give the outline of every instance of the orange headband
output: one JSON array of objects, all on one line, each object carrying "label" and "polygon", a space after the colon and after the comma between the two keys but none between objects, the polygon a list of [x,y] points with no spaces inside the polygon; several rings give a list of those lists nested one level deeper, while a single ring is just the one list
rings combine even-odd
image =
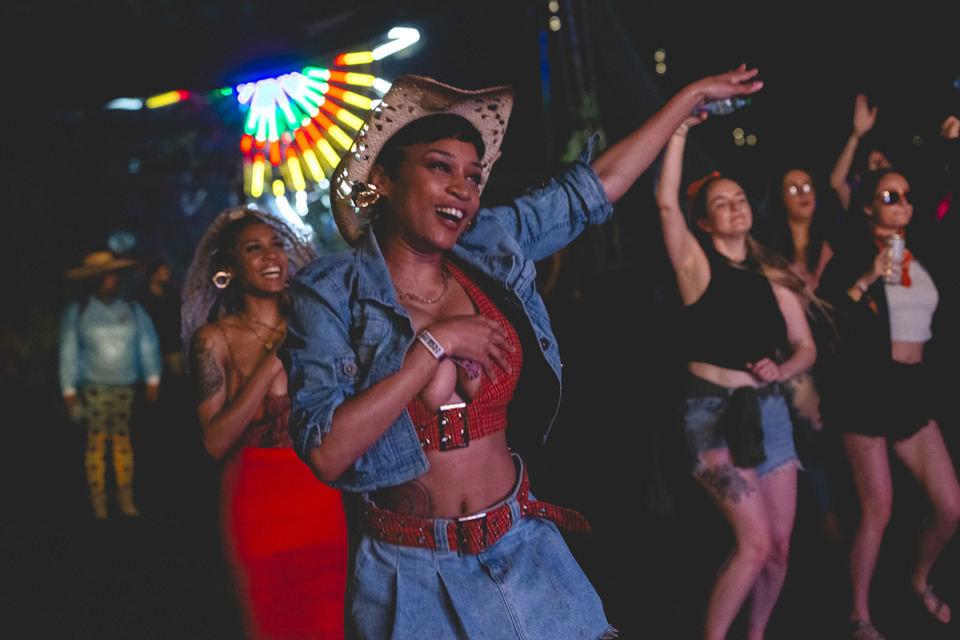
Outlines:
[{"label": "orange headband", "polygon": [[713,179],[719,178],[721,174],[716,171],[714,171],[706,176],[694,182],[689,185],[686,192],[688,203],[691,207],[701,188],[709,181]]}]

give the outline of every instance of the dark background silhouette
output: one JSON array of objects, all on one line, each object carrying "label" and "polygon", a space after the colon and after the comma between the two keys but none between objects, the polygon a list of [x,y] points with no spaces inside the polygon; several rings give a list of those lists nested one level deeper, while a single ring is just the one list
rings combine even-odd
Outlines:
[{"label": "dark background silhouette", "polygon": [[[757,16],[728,4],[706,11],[683,3],[557,2],[563,30],[551,32],[546,1],[363,1],[341,4],[292,0],[86,2],[59,0],[45,3],[9,2],[2,11],[9,33],[30,33],[29,41],[3,40],[7,72],[2,271],[6,276],[0,393],[7,436],[2,480],[7,490],[0,569],[13,589],[0,630],[16,638],[238,638],[240,627],[221,559],[216,524],[217,465],[201,450],[186,380],[167,377],[160,408],[141,412],[134,434],[140,519],[93,523],[84,492],[81,430],[63,416],[56,384],[57,318],[69,293],[62,274],[119,228],[134,236],[136,258],[166,257],[178,282],[203,229],[237,194],[238,131],[231,117],[197,101],[159,112],[103,111],[106,100],[178,89],[206,92],[263,70],[329,63],[334,54],[383,37],[397,23],[418,28],[423,38],[411,53],[381,62],[377,76],[419,72],[462,87],[514,84],[517,106],[486,197],[493,202],[548,174],[596,130],[612,142],[638,125],[687,81],[744,63],[759,67],[766,86],[748,108],[698,127],[688,155],[690,178],[717,167],[744,183],[759,217],[770,181],[787,163],[807,167],[817,179],[821,198],[830,199],[825,177],[850,131],[854,95],[864,90],[881,109],[876,136],[918,180],[937,168],[929,151],[943,117],[960,112],[960,58],[953,20],[945,13],[846,14],[810,4]],[[565,359],[564,403],[544,453],[532,462],[537,496],[581,509],[593,525],[593,534],[570,538],[571,547],[604,598],[611,620],[630,638],[696,638],[711,577],[732,543],[725,526],[686,476],[673,424],[678,375],[672,275],[664,257],[652,197],[654,167],[617,206],[614,222],[585,235],[566,252],[558,284],[548,299]],[[770,628],[770,638],[842,638],[846,607],[844,547],[820,537],[803,482],[789,579]],[[915,533],[925,500],[908,482],[899,482],[895,512],[878,575],[876,619],[891,640],[952,637],[929,622],[903,587],[906,541]],[[933,575],[938,590],[960,613],[960,559],[953,541]],[[837,494],[847,532],[857,516],[851,485],[840,463]],[[735,146],[730,133],[735,125],[756,136],[756,145]],[[942,425],[953,452],[957,451],[957,425],[953,417]],[[667,74],[655,73],[654,52],[666,51]]]}]

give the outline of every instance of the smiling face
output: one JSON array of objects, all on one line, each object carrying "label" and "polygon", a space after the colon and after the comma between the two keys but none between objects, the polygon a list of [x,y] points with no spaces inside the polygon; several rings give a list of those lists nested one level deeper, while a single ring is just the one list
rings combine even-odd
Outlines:
[{"label": "smiling face", "polygon": [[909,183],[903,176],[897,173],[891,172],[886,174],[879,180],[870,203],[864,207],[865,212],[869,215],[872,223],[877,231],[884,235],[902,232],[912,218],[913,206],[909,201]]},{"label": "smiling face", "polygon": [[697,220],[700,227],[712,236],[731,237],[744,235],[749,232],[752,226],[752,211],[745,193],[739,184],[729,179],[720,178],[712,181],[706,185],[705,204],[706,216]]},{"label": "smiling face", "polygon": [[387,209],[384,213],[384,230],[418,252],[428,253],[451,248],[478,211],[482,170],[476,146],[452,137],[433,142],[417,143],[405,147],[403,159],[396,174],[392,178],[378,165],[371,174],[370,182],[378,187],[381,196],[386,198]]},{"label": "smiling face", "polygon": [[800,170],[791,170],[784,175],[782,183],[782,197],[788,218],[799,221],[808,221],[812,220],[816,205],[816,194],[811,176],[806,171]]},{"label": "smiling face", "polygon": [[284,290],[288,274],[288,261],[283,240],[271,226],[265,223],[259,222],[245,227],[238,233],[231,253],[234,277],[246,293],[272,295]]}]

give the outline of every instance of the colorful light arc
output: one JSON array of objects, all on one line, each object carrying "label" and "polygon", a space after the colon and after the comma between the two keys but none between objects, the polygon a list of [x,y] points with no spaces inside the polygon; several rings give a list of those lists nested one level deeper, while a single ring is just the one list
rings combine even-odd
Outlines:
[{"label": "colorful light arc", "polygon": [[[244,187],[249,196],[259,198],[267,189],[279,198],[289,189],[299,194],[306,190],[309,182],[324,186],[362,124],[362,117],[390,87],[389,82],[368,74],[308,66],[303,70],[240,85],[236,89],[237,100],[247,116],[239,147],[244,155]],[[396,53],[418,41],[420,35],[415,29],[395,28],[388,33],[388,42],[372,51],[341,54],[335,59],[334,66],[366,64]]]}]

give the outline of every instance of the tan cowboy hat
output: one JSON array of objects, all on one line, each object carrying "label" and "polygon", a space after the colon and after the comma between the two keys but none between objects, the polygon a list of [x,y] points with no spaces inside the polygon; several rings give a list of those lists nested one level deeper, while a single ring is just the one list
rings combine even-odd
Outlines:
[{"label": "tan cowboy hat", "polygon": [[102,275],[114,271],[134,266],[138,263],[135,260],[115,257],[111,251],[100,251],[89,254],[83,260],[82,266],[71,269],[66,272],[66,277],[70,279],[80,279]]},{"label": "tan cowboy hat", "polygon": [[396,79],[379,104],[369,111],[350,149],[342,158],[333,176],[332,207],[334,218],[342,237],[351,245],[355,244],[371,215],[371,211],[356,206],[353,197],[355,183],[365,183],[385,142],[406,125],[425,116],[444,113],[459,115],[469,121],[481,135],[485,146],[484,156],[481,160],[482,174],[481,188],[485,184],[502,142],[513,105],[513,92],[511,87],[503,86],[479,90],[462,90],[425,77],[406,74]]}]

